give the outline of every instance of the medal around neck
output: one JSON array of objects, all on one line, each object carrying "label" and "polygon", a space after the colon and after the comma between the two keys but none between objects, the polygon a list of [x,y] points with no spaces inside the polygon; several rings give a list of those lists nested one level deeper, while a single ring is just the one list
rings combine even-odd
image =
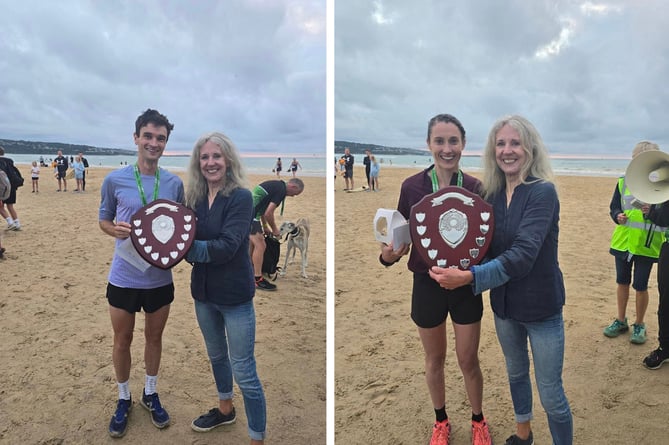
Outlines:
[{"label": "medal around neck", "polygon": [[427,196],[411,207],[409,226],[413,247],[430,267],[435,266],[465,270],[481,261],[485,256],[492,240],[494,225],[492,206],[477,195],[461,187],[449,186]]},{"label": "medal around neck", "polygon": [[172,268],[184,258],[195,238],[196,218],[192,210],[178,203],[165,199],[159,199],[149,203],[136,212],[131,219],[131,232],[130,237],[135,248],[142,258],[154,266],[164,269]]}]

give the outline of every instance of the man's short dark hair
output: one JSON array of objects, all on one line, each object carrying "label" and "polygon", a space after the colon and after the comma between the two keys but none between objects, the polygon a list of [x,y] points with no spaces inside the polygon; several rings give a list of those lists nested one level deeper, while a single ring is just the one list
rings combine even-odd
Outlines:
[{"label": "man's short dark hair", "polygon": [[164,126],[167,130],[167,140],[171,132],[174,127],[174,125],[170,123],[167,117],[156,110],[152,109],[148,109],[140,115],[137,119],[135,123],[135,135],[140,137],[140,129],[150,123],[158,127]]}]

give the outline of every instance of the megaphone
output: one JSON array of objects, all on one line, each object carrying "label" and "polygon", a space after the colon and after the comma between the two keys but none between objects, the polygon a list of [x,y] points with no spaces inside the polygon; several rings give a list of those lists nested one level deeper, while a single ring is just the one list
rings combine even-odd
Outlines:
[{"label": "megaphone", "polygon": [[634,157],[627,167],[625,175],[625,182],[632,195],[638,199],[649,204],[657,204],[669,200],[669,154],[658,150],[649,151],[643,152]]}]

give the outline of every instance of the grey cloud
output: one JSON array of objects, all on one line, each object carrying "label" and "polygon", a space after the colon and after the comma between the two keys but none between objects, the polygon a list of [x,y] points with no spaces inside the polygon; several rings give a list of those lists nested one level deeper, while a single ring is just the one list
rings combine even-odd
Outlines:
[{"label": "grey cloud", "polygon": [[3,13],[0,17],[4,37],[0,39],[0,135],[10,139],[32,139],[90,144],[123,148],[131,147],[134,118],[147,107],[157,108],[176,124],[169,148],[187,151],[199,135],[207,131],[220,130],[228,133],[242,150],[282,151],[289,145],[293,151],[325,152],[325,81],[326,77],[325,0],[304,1],[278,0],[269,2],[257,0],[203,1],[196,2],[145,0],[138,1],[92,2],[81,0],[54,2],[0,0]]},{"label": "grey cloud", "polygon": [[[669,148],[669,138],[661,129],[667,120],[668,89],[663,86],[669,76],[669,5],[657,0],[642,2],[617,0],[598,3],[610,7],[605,13],[583,9],[581,1],[521,1],[474,0],[466,2],[439,2],[435,0],[360,2],[336,1],[335,34],[335,138],[395,146],[423,146],[427,119],[440,112],[450,112],[461,118],[467,129],[470,149],[480,148],[492,123],[500,116],[518,112],[533,121],[552,150],[562,153],[602,153],[627,155],[636,141],[647,137]],[[536,57],[537,52],[551,44],[558,49],[546,58]],[[393,19],[381,23],[372,16],[380,4],[384,15]]]}]

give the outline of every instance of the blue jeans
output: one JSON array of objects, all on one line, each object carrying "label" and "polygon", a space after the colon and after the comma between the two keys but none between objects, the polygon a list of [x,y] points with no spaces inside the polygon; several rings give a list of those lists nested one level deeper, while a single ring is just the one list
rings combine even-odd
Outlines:
[{"label": "blue jeans", "polygon": [[253,440],[264,440],[266,427],[266,403],[262,387],[256,371],[256,363],[254,355],[255,333],[255,313],[252,301],[238,305],[221,305],[195,300],[195,310],[199,326],[203,335],[215,379],[219,400],[228,400],[233,398],[233,375],[243,395],[249,435]]},{"label": "blue jeans", "polygon": [[514,407],[516,422],[521,423],[528,422],[533,418],[532,409],[532,391],[529,373],[530,367],[528,349],[528,336],[532,354],[538,391],[542,405],[547,415],[549,428],[555,445],[571,445],[573,441],[573,422],[571,410],[563,389],[562,374],[564,355],[564,327],[562,313],[535,322],[522,322],[509,319],[503,319],[495,315],[496,332],[505,357],[511,395]]}]

